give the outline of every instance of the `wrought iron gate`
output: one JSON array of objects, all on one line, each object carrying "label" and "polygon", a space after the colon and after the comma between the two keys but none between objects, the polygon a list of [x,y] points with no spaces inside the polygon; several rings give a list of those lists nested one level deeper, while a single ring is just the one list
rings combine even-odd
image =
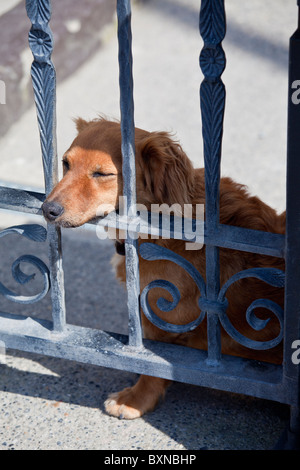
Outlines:
[{"label": "wrought iron gate", "polygon": [[[125,241],[129,327],[128,336],[66,324],[60,229],[50,224],[46,229],[36,225],[28,225],[11,227],[2,231],[0,237],[15,232],[37,241],[46,240],[49,245],[49,268],[35,256],[21,256],[13,265],[14,279],[23,284],[31,279],[19,269],[22,262],[34,264],[44,277],[44,288],[40,294],[29,298],[18,296],[1,285],[0,292],[11,300],[22,303],[32,303],[41,299],[51,289],[53,322],[4,314],[0,314],[0,338],[7,347],[170,379],[183,382],[269,399],[290,405],[291,411],[290,426],[281,447],[299,446],[299,366],[292,361],[293,342],[300,339],[300,246],[298,238],[300,223],[300,171],[298,127],[300,122],[300,107],[293,94],[300,84],[300,29],[293,35],[290,42],[290,61],[288,107],[287,214],[286,236],[219,224],[219,192],[221,147],[225,101],[225,88],[221,78],[225,65],[225,55],[221,45],[226,32],[224,0],[201,0],[200,31],[204,44],[200,57],[200,66],[204,76],[200,90],[205,162],[206,210],[204,241],[206,245],[206,282],[188,262],[176,254],[150,243],[143,243],[139,254],[137,242],[129,237]],[[191,276],[201,291],[201,309],[198,320],[187,328],[195,327],[206,315],[208,332],[208,352],[142,339],[140,315],[139,255],[148,260],[167,259],[184,268]],[[250,348],[256,347],[252,341],[238,334],[226,316],[226,291],[232,283],[244,277],[256,277],[276,287],[285,287],[285,304],[284,319],[282,309],[265,301],[264,306],[272,310],[280,322],[281,331],[276,341],[284,341],[284,360],[282,365],[258,364],[253,361],[221,354],[220,325],[238,342]],[[51,60],[53,41],[49,24],[51,12],[50,0],[26,0],[27,13],[32,23],[28,41],[34,57],[31,71],[39,125],[45,181],[45,194],[49,193],[57,181],[57,160],[55,134],[55,70]],[[134,112],[131,43],[131,13],[130,0],[117,0],[120,79],[120,93],[124,194],[127,198],[129,211],[135,202]],[[235,275],[224,285],[220,287],[219,252],[220,247],[285,258],[286,273],[269,268],[244,271]],[[0,208],[36,214],[41,214],[41,207],[46,195],[0,186]],[[127,213],[117,219],[119,228],[127,228],[131,221]],[[172,286],[157,280],[156,284],[174,294]],[[144,311],[149,311],[146,295],[141,294]],[[170,324],[160,321],[160,328],[170,330]],[[188,326],[172,326],[178,333]],[[261,345],[265,349],[273,346],[275,342]],[[149,318],[155,323],[156,319],[149,312]]]}]

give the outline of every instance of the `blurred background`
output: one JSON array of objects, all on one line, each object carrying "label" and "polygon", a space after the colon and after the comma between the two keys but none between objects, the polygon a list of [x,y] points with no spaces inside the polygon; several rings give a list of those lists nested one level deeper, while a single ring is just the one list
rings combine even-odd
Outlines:
[{"label": "blurred background", "polygon": [[[142,419],[131,422],[117,420],[106,415],[103,409],[103,402],[107,395],[135,382],[135,374],[85,365],[22,353],[11,352],[6,358],[7,367],[0,369],[0,407],[2,419],[0,429],[0,448],[43,449],[140,449],[265,449],[273,446],[284,428],[288,415],[287,407],[261,400],[180,384],[171,387],[166,401],[157,411]],[[226,0],[227,34],[223,43],[228,63],[222,78],[227,89],[222,162],[222,173],[249,187],[251,194],[257,195],[280,212],[285,209],[285,178],[286,154],[288,42],[297,25],[296,0]],[[199,56],[202,45],[198,27],[200,0],[137,0],[132,2],[135,116],[136,126],[152,131],[161,130],[173,132],[196,167],[204,166],[199,99],[199,87],[203,78],[199,66]],[[53,61],[57,71],[57,141],[59,162],[76,134],[73,119],[79,116],[91,120],[100,113],[119,119],[118,61],[115,7],[116,1],[107,0],[52,0],[53,10],[51,25],[54,36]],[[0,184],[44,192],[44,185],[39,138],[30,74],[32,55],[28,45],[29,20],[26,15],[24,0],[0,0],[0,81],[5,83],[5,104],[0,104]],[[111,331],[127,333],[126,295],[116,282],[109,264],[114,248],[112,242],[98,240],[92,231],[69,230],[64,231],[63,244],[67,318],[69,323]],[[47,262],[47,247],[16,236],[1,238],[0,278],[8,287],[16,290],[15,281],[8,276],[12,262],[22,253],[33,253]],[[38,303],[27,306],[13,304],[1,298],[1,311],[52,319],[50,295]],[[42,218],[0,211],[0,228],[29,221],[43,223]],[[26,295],[27,285],[20,289]]]},{"label": "blurred background", "polygon": [[[226,4],[227,18],[227,34],[223,45],[228,59],[223,78],[227,91],[222,163],[222,174],[231,176],[239,182],[248,185],[251,193],[256,194],[279,211],[285,209],[285,179],[288,42],[296,25],[296,8],[294,0],[273,0],[244,2],[237,0],[228,0]],[[165,130],[174,132],[196,168],[204,165],[199,104],[199,88],[202,76],[199,66],[199,55],[202,43],[198,28],[199,0],[141,0],[133,2],[132,28],[133,32],[135,119],[136,126],[151,130]],[[119,119],[119,97],[115,5],[111,0],[53,0],[52,28],[55,42],[53,61],[57,71],[57,131],[59,160],[75,136],[73,117],[95,118],[99,112],[111,117]],[[43,181],[39,140],[31,87],[30,70],[32,55],[26,42],[30,23],[26,15],[24,1],[12,0],[0,0],[0,79],[6,84],[6,104],[0,105],[0,180],[11,183],[19,184],[23,187],[43,188]]]}]

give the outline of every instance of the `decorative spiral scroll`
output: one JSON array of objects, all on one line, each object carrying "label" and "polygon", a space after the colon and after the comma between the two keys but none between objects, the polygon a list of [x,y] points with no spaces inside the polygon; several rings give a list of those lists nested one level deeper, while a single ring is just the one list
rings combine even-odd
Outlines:
[{"label": "decorative spiral scroll", "polygon": [[[173,301],[171,302],[161,297],[157,302],[157,306],[161,311],[166,312],[173,310],[178,304],[180,300],[180,293],[176,286],[165,280],[156,280],[149,283],[143,290],[141,294],[141,304],[144,314],[149,320],[149,321],[162,330],[174,333],[183,333],[195,329],[203,320],[206,313],[201,311],[199,316],[196,320],[184,325],[178,325],[169,323],[163,320],[156,315],[151,308],[148,301],[148,297],[149,291],[153,288],[162,288],[171,294]],[[179,255],[166,248],[150,243],[141,243],[140,250],[140,255],[146,260],[162,260],[162,259],[174,262],[186,270],[193,279],[198,287],[202,295],[205,299],[205,283],[199,272],[195,269],[193,265]]]},{"label": "decorative spiral scroll", "polygon": [[0,238],[4,236],[12,233],[16,233],[21,235],[33,241],[39,242],[43,242],[46,241],[47,237],[47,232],[45,228],[39,225],[35,224],[26,224],[28,225],[23,225],[13,226],[8,228],[1,231],[0,232]]},{"label": "decorative spiral scroll", "polygon": [[[219,317],[222,325],[228,334],[236,341],[240,344],[249,348],[259,350],[264,350],[272,348],[279,344],[283,336],[283,328],[284,316],[283,309],[276,303],[268,299],[257,299],[251,303],[246,312],[246,318],[248,323],[254,330],[259,331],[265,328],[270,319],[264,320],[257,318],[254,312],[256,308],[264,308],[270,310],[276,317],[280,325],[280,331],[277,337],[268,341],[256,341],[245,337],[234,328],[225,312],[220,312]],[[269,284],[274,287],[283,288],[285,281],[285,273],[281,270],[273,268],[255,268],[242,271],[231,277],[223,286],[220,291],[218,298],[218,302],[223,302],[228,288],[236,281],[246,278],[256,278]]]},{"label": "decorative spiral scroll", "polygon": [[[35,256],[31,255],[22,255],[12,264],[12,275],[16,282],[23,285],[32,280],[35,276],[35,274],[25,274],[20,267],[21,263],[28,263],[36,267],[43,276],[44,285],[41,292],[32,296],[24,296],[18,295],[6,287],[0,282],[0,294],[1,294],[8,299],[17,303],[26,304],[32,304],[42,299],[46,295],[50,288],[50,276],[48,267],[46,266],[44,262]],[[46,241],[47,233],[44,227],[33,224],[28,225],[13,226],[0,232],[0,238],[11,233],[17,233],[31,240],[38,242]]]},{"label": "decorative spiral scroll", "polygon": [[56,74],[54,66],[51,60],[51,55],[53,51],[53,36],[49,24],[51,13],[51,4],[50,0],[26,0],[26,6],[27,14],[32,24],[29,34],[29,45],[34,58],[31,69],[31,73],[39,127],[46,189],[46,195],[50,192],[53,186],[53,166],[56,160],[56,142],[53,134],[53,130],[55,126],[55,104]]},{"label": "decorative spiral scroll", "polygon": [[204,280],[200,274],[192,264],[184,258],[170,250],[164,247],[151,243],[146,242],[141,244],[140,249],[140,255],[146,260],[152,261],[159,260],[166,260],[174,262],[186,270],[193,279],[197,285],[202,295],[205,296],[206,289]]},{"label": "decorative spiral scroll", "polygon": [[186,270],[193,279],[198,287],[201,294],[198,302],[200,313],[198,318],[188,324],[182,325],[177,325],[166,322],[156,315],[151,308],[148,301],[148,295],[151,289],[156,288],[161,288],[169,292],[172,297],[172,302],[160,297],[157,302],[157,307],[164,312],[168,312],[174,309],[178,304],[180,300],[180,294],[178,288],[168,281],[164,280],[156,280],[149,283],[143,290],[141,294],[141,305],[144,313],[151,323],[163,330],[174,333],[183,333],[195,329],[203,320],[205,315],[216,314],[219,316],[221,324],[229,335],[240,344],[251,349],[262,350],[270,349],[279,344],[283,336],[283,310],[279,305],[268,299],[258,299],[252,302],[246,312],[246,319],[251,328],[257,331],[261,331],[267,326],[269,319],[265,320],[259,319],[254,313],[256,308],[265,308],[272,312],[276,317],[280,325],[280,331],[277,337],[268,341],[256,341],[243,336],[231,323],[226,313],[228,306],[228,301],[226,295],[228,288],[237,281],[246,278],[256,278],[274,287],[283,288],[285,281],[285,273],[279,269],[269,268],[255,268],[242,271],[234,275],[224,284],[219,293],[217,301],[208,300],[206,296],[206,286],[202,277],[192,264],[184,258],[168,249],[152,243],[144,243],[140,244],[140,254],[144,260],[166,260],[174,262]]}]

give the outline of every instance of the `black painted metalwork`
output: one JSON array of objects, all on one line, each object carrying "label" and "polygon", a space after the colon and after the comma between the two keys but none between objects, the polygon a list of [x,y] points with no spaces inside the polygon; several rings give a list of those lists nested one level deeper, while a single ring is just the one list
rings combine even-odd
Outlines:
[{"label": "black painted metalwork", "polygon": [[[199,25],[204,44],[200,57],[200,66],[205,77],[200,88],[201,109],[203,132],[205,169],[206,232],[210,233],[215,231],[219,223],[219,196],[220,174],[221,145],[222,141],[224,111],[225,105],[225,88],[221,78],[225,65],[225,56],[221,43],[225,36],[226,28],[224,4],[224,0],[212,1],[201,1],[200,21]],[[209,244],[206,248],[206,269],[207,299],[213,302],[217,302],[220,286],[219,248]],[[207,312],[208,360],[211,364],[217,365],[221,358],[221,347],[220,324],[218,314],[213,311]]]},{"label": "black painted metalwork", "polygon": [[[49,269],[42,260],[32,255],[22,255],[16,260],[14,262],[12,266],[12,275],[16,282],[20,284],[24,284],[32,280],[35,276],[35,274],[28,275],[23,272],[20,267],[21,263],[27,263],[36,267],[43,277],[44,283],[43,290],[37,294],[30,296],[17,295],[0,282],[0,294],[12,301],[23,304],[31,304],[39,301],[47,294],[50,288]],[[14,226],[0,231],[0,238],[9,234],[16,233],[36,242],[44,242],[47,237],[47,233],[43,226],[36,225],[26,225]]]},{"label": "black painted metalwork", "polygon": [[[134,115],[133,87],[132,66],[132,56],[131,15],[131,6],[129,1],[117,0],[118,27],[119,63],[120,99],[122,143],[124,199],[126,197],[127,204],[126,217],[129,213],[133,215],[133,209],[136,204],[135,161],[135,138]],[[128,301],[129,329],[129,345],[137,347],[142,347],[142,332],[140,316],[139,299],[140,288],[139,275],[138,240],[128,237],[125,242],[126,262],[126,282]]]},{"label": "black painted metalwork", "polygon": [[[166,290],[171,294],[173,301],[171,302],[163,298],[158,299],[157,305],[161,311],[171,311],[178,305],[180,298],[179,290],[170,282],[162,280],[152,281],[148,286],[146,286],[141,294],[141,304],[144,313],[151,322],[162,330],[174,333],[183,333],[195,329],[203,320],[205,316],[205,309],[201,309],[199,305],[199,317],[190,323],[185,325],[176,325],[164,321],[153,312],[148,302],[148,293],[153,288],[160,287]],[[140,248],[140,255],[145,259],[149,261],[158,260],[167,260],[172,261],[187,271],[196,284],[201,294],[201,303],[206,299],[206,288],[205,283],[202,277],[192,264],[177,254],[163,247],[149,243],[143,243]]]},{"label": "black painted metalwork", "polygon": [[284,362],[283,366],[284,372],[284,380],[293,388],[293,392],[298,398],[298,405],[291,408],[291,416],[289,433],[283,447],[300,446],[300,403],[300,365],[293,363],[291,351],[293,342],[300,338],[300,294],[299,290],[300,268],[300,247],[299,238],[300,216],[300,187],[299,183],[300,167],[299,157],[300,153],[299,131],[300,115],[300,101],[297,97],[299,93],[300,81],[300,1],[298,0],[298,25],[297,29],[290,39],[289,54],[288,104],[288,124],[287,147],[287,199],[286,222],[286,270],[285,303]]},{"label": "black painted metalwork", "polygon": [[[53,38],[49,23],[51,16],[51,2],[48,0],[26,0],[26,6],[27,14],[32,24],[29,34],[29,45],[33,54],[34,60],[32,64],[31,71],[32,81],[36,106],[40,137],[45,184],[45,190],[47,196],[58,181],[58,166],[56,142],[56,75],[54,66],[51,60],[51,56],[53,48]],[[49,259],[51,286],[51,293],[53,309],[52,312],[54,327],[55,331],[63,331],[66,321],[66,317],[64,295],[64,286],[62,262],[61,241],[61,235],[60,228],[48,223]]]},{"label": "black painted metalwork", "polygon": [[[222,44],[226,30],[224,0],[202,0],[199,25],[204,45],[200,55],[200,66],[204,76],[200,89],[200,95],[205,167],[206,214],[204,237],[206,248],[206,281],[187,260],[164,248],[151,243],[143,243],[138,254],[137,240],[129,237],[125,241],[128,303],[129,337],[66,324],[60,230],[51,225],[47,226],[49,251],[49,269],[36,257],[25,255],[14,262],[13,273],[17,282],[26,283],[32,278],[21,271],[20,262],[33,263],[44,277],[44,288],[41,293],[28,299],[16,296],[0,283],[0,293],[14,301],[31,303],[45,296],[51,284],[53,310],[51,322],[1,313],[0,318],[0,339],[9,347],[140,373],[273,400],[291,405],[291,424],[278,447],[283,448],[300,447],[299,416],[300,381],[299,366],[292,361],[293,341],[300,338],[300,247],[298,237],[300,218],[299,152],[300,92],[300,29],[293,35],[290,42],[287,197],[287,236],[223,225],[219,222],[219,201],[220,167],[225,99],[225,87],[221,78],[226,62]],[[51,59],[53,40],[49,24],[51,13],[51,0],[26,0],[26,9],[32,25],[29,35],[29,44],[34,57],[31,73],[37,112],[45,179],[45,194],[0,187],[0,208],[42,215],[40,206],[57,181],[57,165],[55,123],[55,70]],[[123,214],[107,216],[103,224],[127,230],[134,220],[139,220],[139,233],[149,233],[149,221],[138,218],[133,210],[136,200],[134,130],[134,112],[131,39],[131,0],[117,0],[120,82],[120,97],[124,190],[128,205]],[[173,310],[180,301],[180,293],[177,287],[169,282],[157,279],[146,286],[141,294],[139,280],[139,256],[149,261],[160,259],[168,260],[186,270],[201,293],[198,318],[186,325],[175,325],[164,321],[153,312],[147,299],[151,289],[159,287],[171,294],[172,302],[160,297],[157,307],[164,312]],[[245,313],[249,325],[255,330],[262,330],[268,323],[256,317],[254,312],[257,307],[265,307],[277,318],[281,328],[277,338],[264,342],[254,341],[241,335],[230,322],[226,313],[227,305],[226,293],[231,284],[247,277],[255,277],[277,288],[285,287],[285,311],[272,301],[263,299],[253,302]],[[254,268],[237,273],[221,287],[220,282],[219,251],[221,247],[286,258],[286,274],[277,269]],[[180,333],[193,330],[207,317],[208,351],[200,351],[176,345],[143,340],[140,317],[140,304],[148,319],[161,329],[175,333]],[[220,329],[221,325],[234,340],[251,349],[269,349],[284,340],[284,363],[278,366],[229,356],[221,355]],[[0,237],[15,232],[37,241],[45,241],[45,230],[36,226],[20,226],[6,229],[0,233]],[[191,241],[195,232],[175,233],[175,228],[169,236]],[[162,236],[163,230],[160,226],[157,233]]]}]

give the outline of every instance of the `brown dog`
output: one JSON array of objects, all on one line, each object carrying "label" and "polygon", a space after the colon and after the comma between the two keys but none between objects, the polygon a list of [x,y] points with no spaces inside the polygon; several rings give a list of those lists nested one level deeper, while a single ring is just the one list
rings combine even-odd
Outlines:
[{"label": "brown dog", "polygon": [[[63,227],[77,227],[95,218],[100,204],[107,204],[116,209],[123,189],[122,178],[121,134],[119,123],[100,119],[89,122],[77,119],[78,135],[63,157],[64,177],[53,190],[43,205],[43,212],[46,219]],[[173,141],[166,132],[152,132],[136,129],[136,164],[137,202],[146,206],[149,211],[151,204],[195,204],[205,204],[204,178],[204,170],[194,168],[179,144]],[[243,186],[235,183],[229,178],[222,178],[220,188],[220,223],[258,230],[283,234],[285,230],[285,214],[279,215],[256,197],[251,197]],[[199,316],[198,298],[199,290],[186,272],[169,261],[146,261],[140,258],[141,290],[155,279],[166,279],[178,287],[181,297],[179,304],[170,312],[161,312],[155,303],[162,296],[168,299],[166,292],[159,288],[150,290],[149,300],[152,310],[165,321],[177,324],[184,324],[192,321]],[[274,339],[279,333],[279,324],[275,316],[261,308],[256,310],[256,315],[262,318],[271,318],[266,328],[261,331],[254,331],[247,322],[245,314],[247,308],[255,299],[264,298],[271,299],[283,307],[284,289],[272,287],[262,281],[248,278],[234,283],[227,292],[228,306],[227,314],[231,322],[242,335],[258,341]],[[145,376],[141,376],[136,385],[113,395],[106,402],[106,411],[112,415],[131,419],[153,409],[169,384],[168,380]],[[284,260],[276,258],[220,248],[221,286],[234,274],[242,270],[255,267],[272,267],[284,269]],[[149,339],[175,343],[201,349],[207,349],[206,326],[205,320],[193,331],[183,334],[168,333],[157,328],[142,314],[144,336]],[[276,363],[282,362],[282,344],[266,351],[257,351],[243,347],[233,340],[222,329],[222,353]],[[205,279],[205,247],[197,251],[185,250],[185,241],[170,239],[158,239],[149,241],[173,250],[191,262]],[[125,282],[125,262],[123,256],[116,255],[115,265],[118,279]]]}]

